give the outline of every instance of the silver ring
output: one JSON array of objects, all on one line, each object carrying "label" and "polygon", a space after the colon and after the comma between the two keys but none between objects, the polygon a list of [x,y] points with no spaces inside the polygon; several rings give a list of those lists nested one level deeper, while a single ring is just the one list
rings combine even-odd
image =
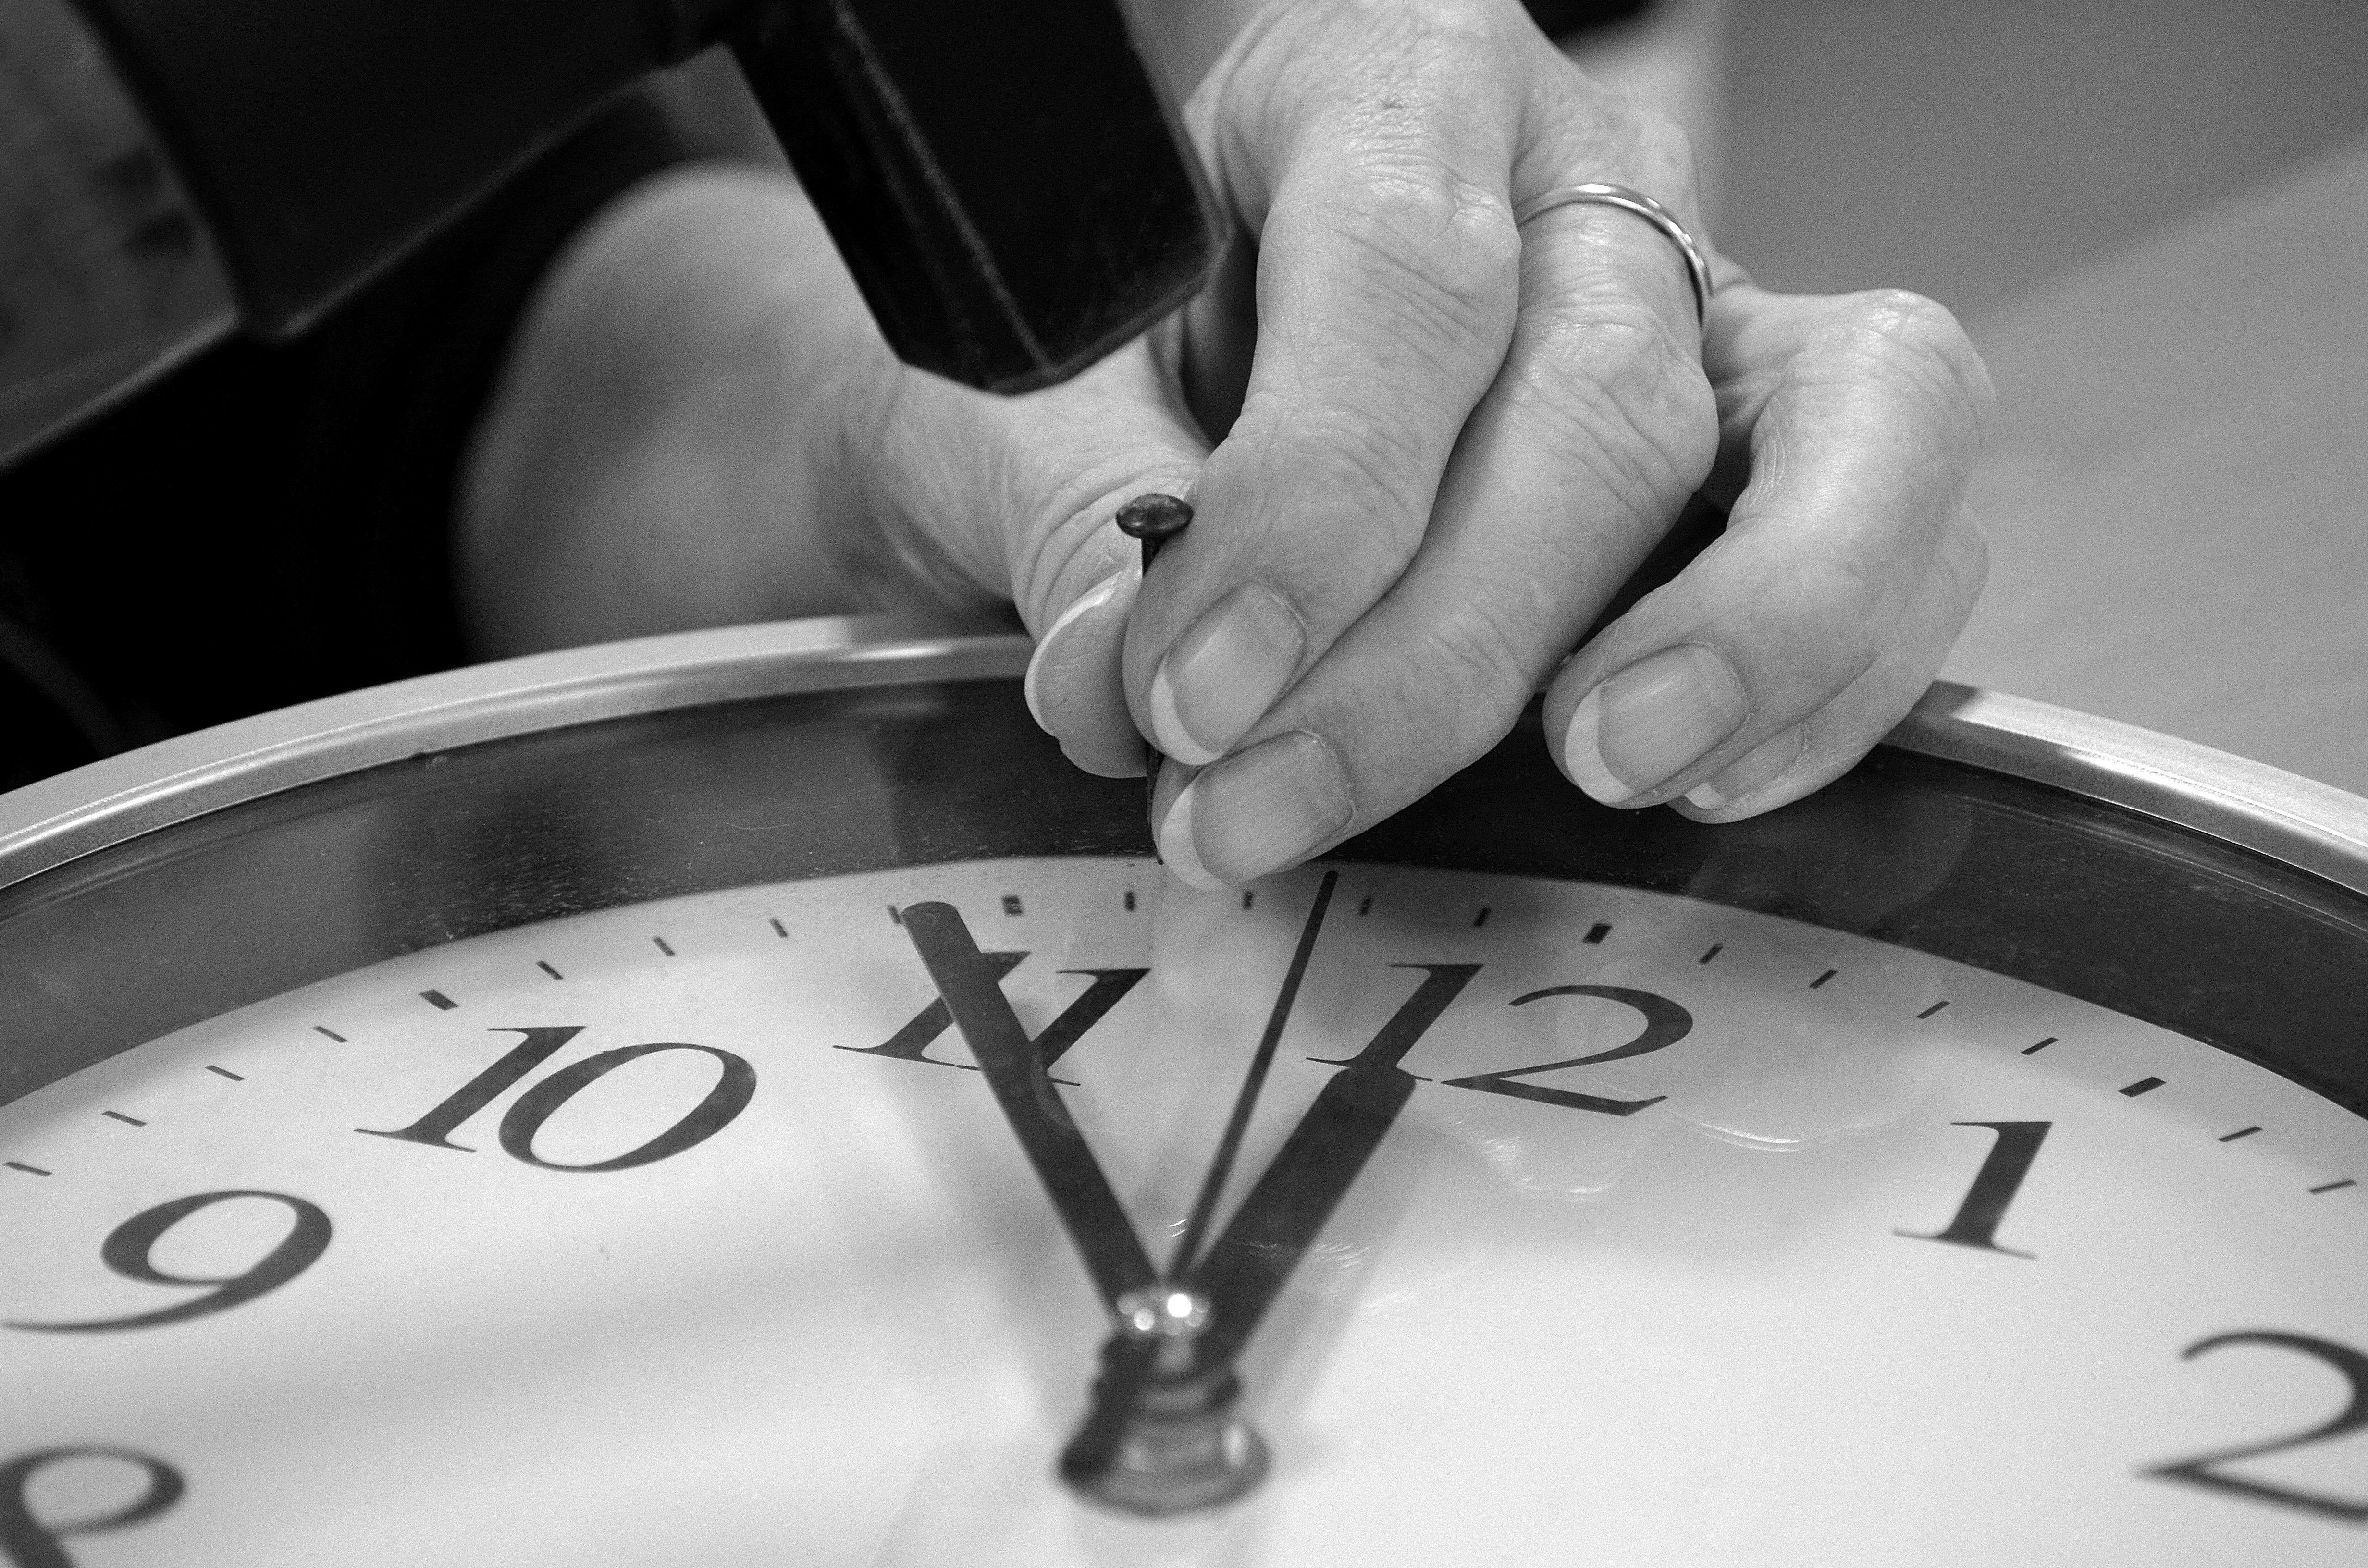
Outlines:
[{"label": "silver ring", "polygon": [[1713,289],[1709,266],[1697,242],[1672,212],[1654,199],[1630,187],[1608,183],[1583,183],[1552,188],[1521,203],[1514,214],[1517,228],[1553,210],[1574,204],[1602,204],[1632,212],[1656,226],[1678,249],[1685,261],[1697,308],[1698,324],[1706,324],[1707,304]]}]

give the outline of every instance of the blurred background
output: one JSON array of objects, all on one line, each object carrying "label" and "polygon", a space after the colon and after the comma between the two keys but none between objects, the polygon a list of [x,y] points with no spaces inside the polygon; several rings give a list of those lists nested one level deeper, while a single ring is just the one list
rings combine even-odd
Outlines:
[{"label": "blurred background", "polygon": [[1565,46],[1592,74],[1666,109],[1689,127],[1705,168],[1709,222],[1721,245],[1771,288],[1817,292],[1890,285],[1927,293],[1957,312],[1992,368],[2000,410],[1973,501],[1993,547],[1991,586],[1944,675],[2163,730],[2368,794],[2368,4],[2340,0],[1661,0],[1626,21],[1568,35]]}]

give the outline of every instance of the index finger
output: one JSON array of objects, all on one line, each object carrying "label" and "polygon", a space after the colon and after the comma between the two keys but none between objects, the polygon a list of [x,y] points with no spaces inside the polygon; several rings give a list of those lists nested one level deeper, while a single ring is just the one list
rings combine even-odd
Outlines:
[{"label": "index finger", "polygon": [[[1495,377],[1511,334],[1518,292],[1519,247],[1503,179],[1513,157],[1513,113],[1474,114],[1497,51],[1489,39],[1441,40],[1400,12],[1342,61],[1327,51],[1322,84],[1293,79],[1316,66],[1304,57],[1280,65],[1215,148],[1220,177],[1261,240],[1257,274],[1258,339],[1241,414],[1201,474],[1193,529],[1166,551],[1136,606],[1128,641],[1128,693],[1138,720],[1165,753],[1192,764],[1214,761],[1395,581],[1420,545],[1459,430]],[[1286,6],[1268,33],[1296,25]]]}]

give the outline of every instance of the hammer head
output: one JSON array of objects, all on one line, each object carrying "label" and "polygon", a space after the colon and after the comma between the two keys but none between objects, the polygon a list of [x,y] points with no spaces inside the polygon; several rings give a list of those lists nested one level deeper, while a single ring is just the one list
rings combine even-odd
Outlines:
[{"label": "hammer head", "polygon": [[1130,339],[1199,290],[1225,244],[1225,225],[1165,93],[1143,65],[1116,0],[757,0],[733,22],[732,41],[745,74],[892,347],[905,361],[978,388],[1018,392],[1064,380]]}]

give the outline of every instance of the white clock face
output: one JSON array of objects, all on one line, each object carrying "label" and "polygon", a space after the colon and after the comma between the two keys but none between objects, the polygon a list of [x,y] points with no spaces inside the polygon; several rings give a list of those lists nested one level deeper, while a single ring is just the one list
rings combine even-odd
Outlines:
[{"label": "white clock face", "polygon": [[1832,931],[1662,894],[1543,880],[1344,866],[1230,1191],[1246,1191],[1324,1083],[1428,988],[1437,1006],[1398,1062],[1424,1080],[1249,1343],[1242,1412],[1272,1449],[1271,1474],[1238,1504],[1163,1523],[1108,1514],[1052,1478],[1110,1326],[1080,1264],[893,909],[942,899],[1009,968],[1003,985],[1156,1259],[1178,1235],[1311,906],[1312,871],[1235,894],[1190,894],[1142,860],[1056,858],[967,863],[732,891],[616,909],[441,946],[298,991],[131,1050],[0,1109],[0,1558],[20,1568],[129,1564],[1420,1563],[2357,1563],[2368,1493],[2368,1121],[2232,1054],[2017,981]]}]

